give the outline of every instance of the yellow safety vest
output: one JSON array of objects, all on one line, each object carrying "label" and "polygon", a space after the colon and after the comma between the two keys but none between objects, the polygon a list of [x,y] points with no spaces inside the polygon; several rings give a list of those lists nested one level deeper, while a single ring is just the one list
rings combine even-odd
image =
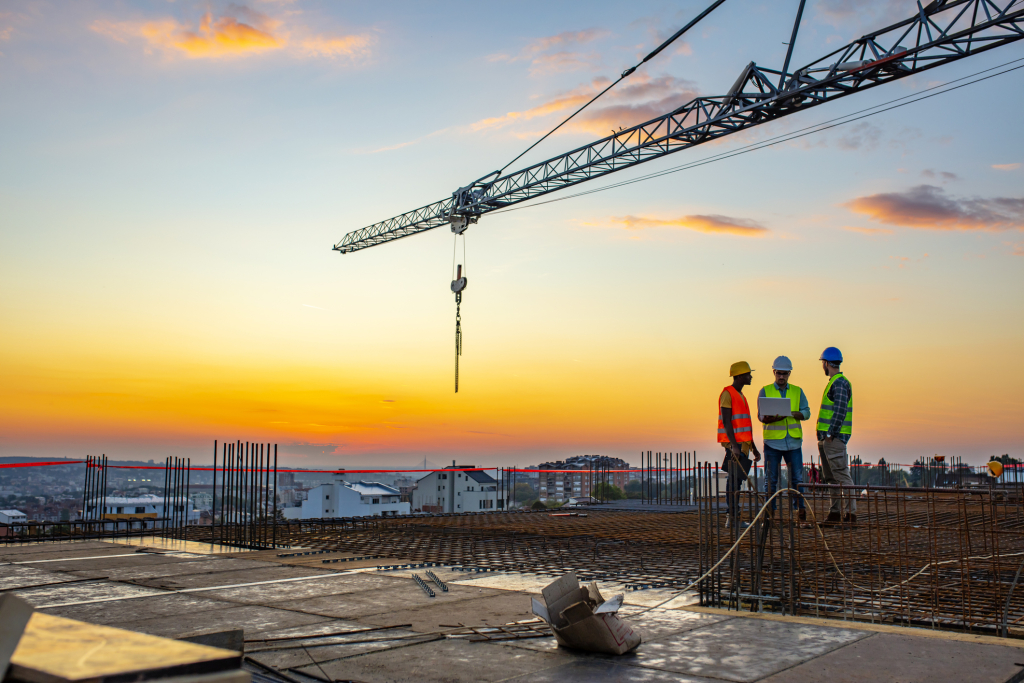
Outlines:
[{"label": "yellow safety vest", "polygon": [[[833,407],[834,403],[828,397],[828,393],[836,379],[844,376],[841,372],[832,376],[826,386],[823,394],[821,406],[819,410],[817,426],[817,431],[822,432],[827,432],[831,423],[833,415]],[[848,403],[847,412],[840,430],[841,434],[852,435],[852,414],[853,410],[852,383],[851,385],[851,395]]]},{"label": "yellow safety vest", "polygon": [[[763,440],[783,440],[788,435],[794,438],[802,438],[801,422],[790,415],[783,420],[763,424]],[[800,408],[800,401],[802,394],[800,387],[790,384],[785,398],[789,398],[791,406],[791,412],[797,412]],[[773,384],[764,387],[765,397],[782,398],[781,392]]]}]

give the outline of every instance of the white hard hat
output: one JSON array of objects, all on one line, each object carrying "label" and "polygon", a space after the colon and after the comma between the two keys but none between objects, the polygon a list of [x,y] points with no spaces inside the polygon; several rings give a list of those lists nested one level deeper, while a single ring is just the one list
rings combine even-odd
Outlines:
[{"label": "white hard hat", "polygon": [[785,356],[780,356],[775,359],[772,365],[773,370],[786,371],[792,372],[792,364],[789,358]]}]

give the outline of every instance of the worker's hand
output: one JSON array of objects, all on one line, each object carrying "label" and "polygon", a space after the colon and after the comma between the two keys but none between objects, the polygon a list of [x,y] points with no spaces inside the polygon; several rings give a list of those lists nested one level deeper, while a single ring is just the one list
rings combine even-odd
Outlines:
[{"label": "worker's hand", "polygon": [[737,444],[733,443],[730,448],[732,454],[738,458],[742,455],[742,450]]},{"label": "worker's hand", "polygon": [[804,419],[802,415],[803,414],[798,411],[793,411],[791,414],[794,419],[798,420],[802,420]]},{"label": "worker's hand", "polygon": [[761,420],[765,423],[771,423],[776,422],[784,418],[781,416],[764,416]]},{"label": "worker's hand", "polygon": [[760,461],[761,457],[761,455],[757,450],[756,448],[753,448],[753,460],[755,463]]},{"label": "worker's hand", "polygon": [[831,444],[834,440],[834,438],[830,436],[826,436],[823,441],[823,444]]}]

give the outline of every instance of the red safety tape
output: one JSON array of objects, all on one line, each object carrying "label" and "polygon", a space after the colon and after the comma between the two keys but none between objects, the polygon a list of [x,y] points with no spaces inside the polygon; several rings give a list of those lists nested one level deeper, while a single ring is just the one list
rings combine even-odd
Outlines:
[{"label": "red safety tape", "polygon": [[4,463],[0,464],[0,468],[15,468],[26,467],[47,466],[71,464],[80,464],[84,462],[80,460],[72,461],[68,461],[63,461],[36,462],[24,463]]},{"label": "red safety tape", "polygon": [[[276,472],[350,474],[385,473],[415,473],[488,471],[502,469],[507,472],[540,473],[580,473],[589,472],[598,473],[691,472],[700,468],[679,468],[665,467],[661,468],[611,469],[563,469],[503,468],[499,467],[491,467],[419,469],[326,469],[325,470],[278,468]],[[83,460],[63,460],[57,461],[18,463],[0,463],[0,468],[13,468],[81,464],[86,463],[87,467],[102,468],[95,460],[89,463]],[[165,470],[165,465],[129,466],[107,465],[110,469]],[[928,469],[942,469],[952,473],[957,471],[954,466],[943,467],[936,465],[923,465]],[[871,468],[880,466],[869,463],[849,463],[849,467],[862,467]],[[888,467],[911,469],[916,466],[889,462]],[[200,466],[191,466],[190,471],[212,471],[214,467]],[[1020,464],[1005,464],[1003,469],[1012,469],[1024,467]],[[985,470],[988,466],[967,466],[963,469]],[[268,469],[255,470],[251,469],[230,468],[234,471],[268,471]],[[217,467],[218,471],[222,471],[224,467]]]}]

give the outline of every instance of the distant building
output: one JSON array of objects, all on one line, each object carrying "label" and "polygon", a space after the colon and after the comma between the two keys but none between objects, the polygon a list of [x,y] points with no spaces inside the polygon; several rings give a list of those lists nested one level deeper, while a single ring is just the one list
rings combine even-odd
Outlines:
[{"label": "distant building", "polygon": [[134,525],[145,520],[147,526],[157,527],[162,527],[167,523],[154,521],[176,515],[180,519],[185,520],[188,525],[198,524],[200,512],[195,509],[192,500],[186,498],[168,499],[165,504],[165,498],[152,495],[131,498],[109,496],[104,499],[92,499],[86,502],[86,508],[83,515],[84,519],[103,519],[123,522],[126,527],[130,521]]},{"label": "distant building", "polygon": [[376,482],[361,481],[357,482],[344,481],[342,474],[336,474],[334,482],[308,490],[306,500],[302,501],[301,507],[285,507],[282,511],[286,519],[303,519],[334,518],[364,516],[391,516],[410,513],[410,504],[401,502],[398,489]]},{"label": "distant building", "polygon": [[295,478],[295,472],[280,472],[278,475],[278,484],[280,488],[289,487],[296,487]]},{"label": "distant building", "polygon": [[191,494],[190,497],[195,507],[201,510],[211,510],[213,503],[213,498],[212,493],[200,491]]},{"label": "distant building", "polygon": [[[639,476],[631,471],[628,463],[620,458],[598,455],[583,455],[570,457],[563,461],[541,463],[537,468],[543,470],[557,470],[552,472],[541,472],[539,477],[538,496],[541,501],[567,501],[571,498],[589,497],[597,485],[605,482],[623,489],[629,481]],[[628,470],[619,472],[606,470]]]},{"label": "distant building", "polygon": [[11,509],[0,510],[0,524],[11,525],[15,525],[27,523],[27,515],[19,510]]},{"label": "distant building", "polygon": [[412,508],[414,512],[472,512],[498,509],[499,505],[497,497],[497,482],[492,476],[482,471],[451,471],[466,468],[472,468],[472,465],[454,465],[443,470],[433,472],[418,480],[416,487],[412,492]]}]

